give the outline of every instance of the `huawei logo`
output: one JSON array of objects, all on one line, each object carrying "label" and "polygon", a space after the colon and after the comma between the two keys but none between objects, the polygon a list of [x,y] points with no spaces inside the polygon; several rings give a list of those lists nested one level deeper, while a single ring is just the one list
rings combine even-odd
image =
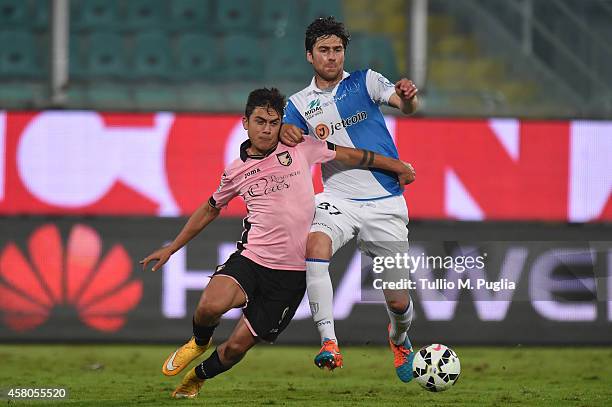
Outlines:
[{"label": "huawei logo", "polygon": [[0,306],[5,324],[16,331],[30,330],[44,323],[50,316],[55,307],[74,307],[80,320],[89,327],[102,331],[111,332],[120,329],[126,321],[125,313],[135,307],[142,297],[142,281],[136,280],[128,281],[132,270],[131,260],[123,247],[117,243],[101,258],[102,241],[96,231],[89,226],[78,224],[72,227],[65,249],[62,243],[59,230],[56,225],[48,224],[40,227],[32,233],[28,240],[29,259],[25,257],[21,250],[12,242],[6,245],[0,256]]}]

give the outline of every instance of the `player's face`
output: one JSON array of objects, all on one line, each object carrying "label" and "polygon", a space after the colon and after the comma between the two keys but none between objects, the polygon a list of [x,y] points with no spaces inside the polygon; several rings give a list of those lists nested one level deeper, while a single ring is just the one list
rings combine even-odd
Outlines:
[{"label": "player's face", "polygon": [[342,76],[344,61],[344,47],[341,39],[334,35],[321,37],[314,44],[312,52],[307,52],[307,59],[312,64],[315,71],[320,77],[327,81],[334,81]]},{"label": "player's face", "polygon": [[248,118],[243,116],[243,127],[247,131],[252,147],[256,153],[264,153],[268,151],[278,143],[281,124],[281,119],[279,115],[274,109],[262,107],[256,107]]}]

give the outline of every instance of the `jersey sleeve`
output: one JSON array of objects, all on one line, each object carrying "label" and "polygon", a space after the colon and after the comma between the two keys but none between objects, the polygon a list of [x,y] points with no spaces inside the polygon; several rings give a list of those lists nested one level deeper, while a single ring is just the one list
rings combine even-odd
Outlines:
[{"label": "jersey sleeve", "polygon": [[389,99],[391,95],[395,93],[395,85],[392,83],[385,77],[379,73],[370,69],[367,71],[366,78],[366,85],[368,93],[370,97],[375,103],[379,104],[383,103],[388,104]]},{"label": "jersey sleeve", "polygon": [[305,135],[309,133],[307,123],[291,100],[289,100],[286,106],[284,111],[283,122],[285,124],[289,124],[294,125],[302,129]]},{"label": "jersey sleeve", "polygon": [[304,136],[304,141],[296,146],[306,158],[309,165],[326,162],[335,159],[336,155],[335,145],[331,143],[309,136]]},{"label": "jersey sleeve", "polygon": [[227,177],[227,173],[225,171],[221,178],[220,184],[218,188],[209,199],[209,203],[213,208],[220,209],[226,206],[232,199],[238,195],[238,192],[233,183],[232,180]]}]

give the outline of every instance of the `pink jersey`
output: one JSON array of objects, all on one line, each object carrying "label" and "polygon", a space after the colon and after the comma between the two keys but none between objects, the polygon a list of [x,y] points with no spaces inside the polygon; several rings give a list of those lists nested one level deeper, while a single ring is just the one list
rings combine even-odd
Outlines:
[{"label": "pink jersey", "polygon": [[292,148],[279,143],[276,149],[264,156],[249,156],[246,151],[250,144],[248,140],[240,146],[240,158],[231,163],[225,170],[219,187],[208,202],[215,208],[223,208],[232,198],[241,195],[247,205],[247,217],[243,220],[244,231],[237,245],[242,255],[263,266],[279,270],[305,270],[306,241],[314,215],[314,192],[310,165],[333,160],[336,154],[334,145],[311,137],[305,137],[305,141]]}]

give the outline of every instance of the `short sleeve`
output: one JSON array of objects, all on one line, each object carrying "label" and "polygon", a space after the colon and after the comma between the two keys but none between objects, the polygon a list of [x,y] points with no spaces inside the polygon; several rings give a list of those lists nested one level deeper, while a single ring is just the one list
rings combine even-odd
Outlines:
[{"label": "short sleeve", "polygon": [[309,136],[305,136],[303,142],[297,145],[300,153],[304,155],[309,165],[317,163],[321,163],[333,160],[336,156],[335,145],[331,143]]},{"label": "short sleeve", "polygon": [[307,124],[305,120],[297,109],[293,102],[289,100],[286,106],[284,111],[283,122],[285,124],[289,124],[297,126],[303,130],[304,134],[308,134],[309,130]]},{"label": "short sleeve", "polygon": [[209,204],[216,209],[220,209],[226,206],[232,199],[238,195],[238,192],[234,186],[234,184],[231,179],[228,178],[226,172],[224,172],[221,178],[220,184],[217,190],[213,194],[209,200]]},{"label": "short sleeve", "polygon": [[391,95],[395,93],[395,85],[389,81],[386,77],[377,72],[372,70],[368,70],[366,76],[366,86],[370,97],[375,103],[379,104],[383,103],[388,104],[389,99]]}]

